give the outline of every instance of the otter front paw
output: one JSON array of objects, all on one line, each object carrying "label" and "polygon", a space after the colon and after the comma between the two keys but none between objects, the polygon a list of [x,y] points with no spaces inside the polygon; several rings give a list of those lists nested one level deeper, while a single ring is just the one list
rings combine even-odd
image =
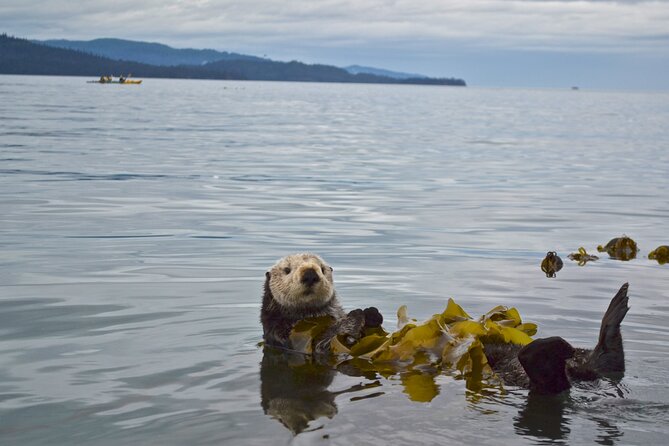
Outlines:
[{"label": "otter front paw", "polygon": [[376,307],[370,307],[365,309],[364,310],[365,323],[364,321],[365,328],[376,328],[381,327],[383,321],[383,317],[380,313]]},{"label": "otter front paw", "polygon": [[361,338],[364,332],[365,320],[365,315],[362,309],[355,309],[348,313],[338,326],[338,334],[347,346],[353,345],[356,342]]}]

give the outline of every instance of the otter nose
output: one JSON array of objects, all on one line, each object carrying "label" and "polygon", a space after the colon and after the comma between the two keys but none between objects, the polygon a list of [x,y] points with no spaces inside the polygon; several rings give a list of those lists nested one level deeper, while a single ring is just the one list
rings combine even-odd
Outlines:
[{"label": "otter nose", "polygon": [[308,286],[312,286],[320,281],[320,279],[316,271],[312,268],[307,268],[309,269],[304,270],[302,274],[301,281],[304,284]]}]

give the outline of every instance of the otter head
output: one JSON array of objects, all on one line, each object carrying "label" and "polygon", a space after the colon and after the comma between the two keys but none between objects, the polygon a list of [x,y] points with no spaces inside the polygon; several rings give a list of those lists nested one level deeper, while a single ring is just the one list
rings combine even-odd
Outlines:
[{"label": "otter head", "polygon": [[266,287],[271,293],[273,297],[282,307],[293,308],[309,308],[325,306],[334,296],[335,292],[332,274],[333,270],[324,260],[315,254],[303,253],[286,256],[279,260],[266,274]]}]

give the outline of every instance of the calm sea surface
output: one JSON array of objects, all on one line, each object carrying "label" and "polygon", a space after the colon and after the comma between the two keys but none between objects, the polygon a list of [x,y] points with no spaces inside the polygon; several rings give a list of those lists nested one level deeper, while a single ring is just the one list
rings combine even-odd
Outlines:
[{"label": "calm sea surface", "polygon": [[[669,239],[669,94],[554,90],[514,90],[405,86],[160,80],[147,79],[141,86],[87,84],[84,78],[0,76],[0,443],[18,445],[92,444],[231,445],[308,444],[358,445],[399,444],[664,444],[669,433],[669,266],[646,259],[648,252]],[[622,282],[630,282],[630,310],[623,324],[627,371],[621,382],[605,381],[576,386],[565,398],[534,398],[518,388],[479,396],[466,391],[463,381],[445,373],[436,378],[431,402],[413,401],[405,390],[406,376],[354,375],[291,358],[262,355],[259,313],[264,271],[283,255],[304,251],[317,252],[333,265],[338,293],[347,309],[377,305],[392,330],[398,306],[408,304],[410,315],[422,319],[442,311],[451,296],[472,315],[479,315],[500,304],[517,307],[525,320],[539,323],[539,336],[561,335],[578,347],[594,346],[604,310]],[[602,258],[581,268],[566,257],[582,245],[589,251],[623,233],[639,242],[639,258],[626,262]],[[548,279],[538,266],[548,250],[556,250],[566,263],[555,279]]]}]

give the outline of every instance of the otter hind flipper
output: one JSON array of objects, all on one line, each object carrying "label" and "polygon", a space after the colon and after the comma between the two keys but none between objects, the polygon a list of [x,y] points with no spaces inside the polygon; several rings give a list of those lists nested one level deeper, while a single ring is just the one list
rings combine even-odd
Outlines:
[{"label": "otter hind flipper", "polygon": [[620,325],[629,309],[628,302],[628,290],[629,284],[625,283],[613,298],[602,320],[598,342],[588,360],[588,366],[598,373],[602,374],[620,372],[624,372],[625,368],[624,359],[624,353]]}]

